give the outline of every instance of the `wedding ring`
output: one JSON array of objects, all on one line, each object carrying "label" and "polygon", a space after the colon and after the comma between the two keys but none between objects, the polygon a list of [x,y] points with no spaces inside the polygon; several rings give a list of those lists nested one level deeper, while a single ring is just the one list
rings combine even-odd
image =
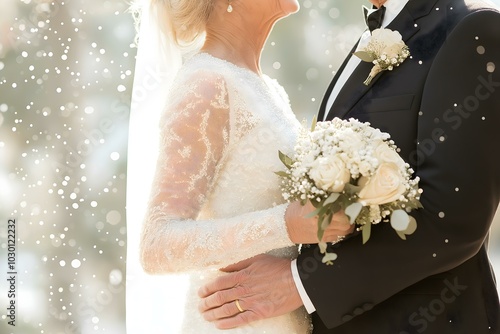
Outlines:
[{"label": "wedding ring", "polygon": [[235,300],[236,307],[237,307],[240,312],[240,313],[244,312],[244,311],[239,302],[239,300]]}]

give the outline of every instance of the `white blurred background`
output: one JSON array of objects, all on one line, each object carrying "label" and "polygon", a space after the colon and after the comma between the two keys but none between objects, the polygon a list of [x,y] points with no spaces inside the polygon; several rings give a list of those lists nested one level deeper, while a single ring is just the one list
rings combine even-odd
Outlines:
[{"label": "white blurred background", "polygon": [[[8,302],[6,281],[7,263],[6,257],[7,219],[16,218],[18,245],[17,267],[18,273],[17,327],[11,328],[1,310],[0,333],[48,333],[125,333],[125,287],[126,236],[125,203],[128,120],[136,49],[132,46],[135,32],[126,0],[2,0],[0,14],[0,307],[4,311]],[[316,113],[323,94],[333,74],[364,28],[360,7],[368,1],[314,0],[301,0],[302,11],[278,23],[266,46],[263,62],[264,71],[282,83],[290,96],[293,107],[299,117],[310,119]],[[500,222],[497,218],[491,233],[491,255],[494,266],[500,269]],[[179,316],[169,310],[168,314],[172,320]]]}]

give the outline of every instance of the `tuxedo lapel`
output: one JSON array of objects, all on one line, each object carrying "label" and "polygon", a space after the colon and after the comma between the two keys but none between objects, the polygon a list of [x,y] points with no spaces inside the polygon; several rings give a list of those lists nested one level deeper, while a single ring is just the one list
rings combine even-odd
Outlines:
[{"label": "tuxedo lapel", "polygon": [[400,13],[386,28],[391,30],[397,31],[402,35],[403,41],[408,42],[408,40],[420,30],[420,28],[416,22],[421,18],[428,15],[434,7],[438,0],[410,0]]},{"label": "tuxedo lapel", "polygon": [[329,112],[326,120],[330,120],[336,117],[343,118],[349,111],[366,92],[378,79],[380,75],[376,76],[373,80],[371,86],[365,86],[363,83],[367,77],[373,65],[373,64],[365,62],[361,62],[356,68],[344,85],[340,91]]},{"label": "tuxedo lapel", "polygon": [[359,39],[358,41],[354,46],[344,61],[341,66],[336,73],[329,86],[325,94],[321,104],[317,119],[321,122],[324,118],[325,113],[327,104],[330,96],[341,74],[347,65],[347,64],[351,58],[353,53],[354,53],[359,43]]},{"label": "tuxedo lapel", "polygon": [[[375,76],[370,85],[366,86],[363,83],[370,73],[373,64],[366,62],[361,62],[354,71],[345,84],[339,93],[327,116],[327,120],[331,120],[335,117],[344,118],[356,104],[381,77],[386,74],[385,71]],[[386,28],[399,32],[402,36],[403,40],[407,43],[420,29],[416,21],[420,18],[428,15],[438,0],[410,0],[400,13]],[[334,83],[332,83],[328,93],[324,100],[320,113],[324,110],[325,102],[328,98],[330,93],[333,88]],[[339,76],[340,70],[335,77]]]}]

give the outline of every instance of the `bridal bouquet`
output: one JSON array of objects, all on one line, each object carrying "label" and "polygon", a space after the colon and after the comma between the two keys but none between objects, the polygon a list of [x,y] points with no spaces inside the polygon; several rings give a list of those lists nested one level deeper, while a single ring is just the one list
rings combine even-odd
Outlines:
[{"label": "bridal bouquet", "polygon": [[[419,177],[412,179],[413,169],[398,155],[396,145],[390,139],[390,135],[354,119],[344,120],[336,119],[332,121],[313,123],[311,131],[303,129],[298,139],[293,157],[289,157],[279,151],[280,159],[288,169],[277,173],[282,179],[283,197],[289,202],[299,200],[304,206],[309,200],[316,209],[309,216],[318,216],[318,240],[322,239],[324,231],[330,222],[334,213],[343,210],[350,219],[351,224],[355,224],[362,233],[363,243],[369,241],[372,223],[389,222],[397,234],[403,239],[414,232],[417,226],[415,219],[406,213],[421,206],[419,200],[422,190],[418,188]],[[335,253],[327,253],[325,242],[320,242],[319,247],[324,255],[323,262],[329,264],[337,257]]]}]

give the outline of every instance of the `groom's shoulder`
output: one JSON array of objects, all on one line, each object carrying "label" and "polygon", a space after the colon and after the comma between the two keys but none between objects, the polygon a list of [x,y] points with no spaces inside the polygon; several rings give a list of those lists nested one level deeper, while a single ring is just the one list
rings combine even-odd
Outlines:
[{"label": "groom's shoulder", "polygon": [[483,29],[487,26],[491,26],[491,32],[494,33],[500,32],[500,8],[487,0],[438,0],[436,6],[440,6],[446,8],[446,22],[448,34],[449,36],[456,28],[461,27],[459,30],[477,29],[481,24]]},{"label": "groom's shoulder", "polygon": [[447,4],[448,18],[459,22],[465,19],[471,15],[481,15],[486,13],[493,14],[500,14],[499,6],[494,5],[491,1],[485,0],[446,0],[442,2]]},{"label": "groom's shoulder", "polygon": [[470,13],[481,11],[492,11],[499,12],[499,7],[495,5],[495,4],[488,0],[462,0],[458,2],[460,2],[464,3],[465,7],[467,8]]}]

